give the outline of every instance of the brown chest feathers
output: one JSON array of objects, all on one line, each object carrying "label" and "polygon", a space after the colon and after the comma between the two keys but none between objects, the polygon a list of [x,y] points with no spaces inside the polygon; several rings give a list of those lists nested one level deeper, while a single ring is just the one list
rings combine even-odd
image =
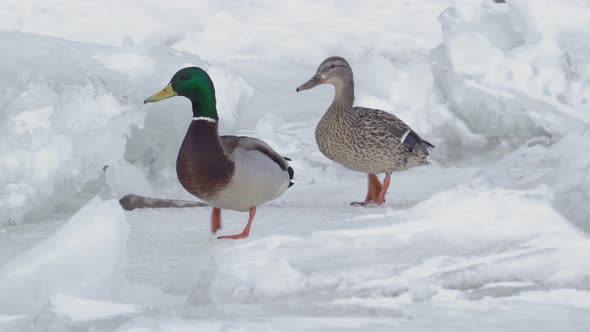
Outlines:
[{"label": "brown chest feathers", "polygon": [[220,142],[217,130],[217,123],[201,120],[192,122],[186,134],[179,152],[176,165],[177,175],[180,182],[185,189],[196,197],[206,200],[213,200],[221,190],[227,186],[233,175],[235,166],[233,162],[225,155]]}]

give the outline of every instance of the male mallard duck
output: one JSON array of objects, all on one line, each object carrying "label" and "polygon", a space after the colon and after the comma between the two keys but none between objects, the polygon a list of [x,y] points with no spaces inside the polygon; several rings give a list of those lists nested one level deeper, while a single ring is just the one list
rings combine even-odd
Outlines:
[{"label": "male mallard duck", "polygon": [[211,228],[213,233],[221,228],[221,208],[239,211],[249,211],[249,219],[242,233],[229,236],[220,236],[219,238],[239,239],[248,237],[251,225],[255,215],[257,206],[278,197],[292,185],[293,171],[286,158],[282,157],[263,141],[255,138],[239,136],[218,136],[218,118],[214,85],[207,73],[199,67],[187,67],[177,72],[163,90],[146,99],[144,103],[156,102],[175,96],[187,97],[192,103],[193,117],[178,154],[176,168],[179,181],[187,191],[212,206]]},{"label": "male mallard duck", "polygon": [[[315,131],[316,141],[321,152],[330,159],[352,170],[361,172],[368,173],[368,192],[363,202],[352,202],[351,205],[366,205],[370,203],[382,204],[385,200],[385,196],[390,183],[390,176],[393,171],[401,171],[415,166],[428,164],[428,147],[435,147],[423,139],[406,124],[394,115],[381,110],[359,107],[353,107],[354,97],[354,85],[352,69],[346,60],[340,57],[329,57],[321,63],[315,75],[307,82],[296,89],[297,92],[309,89],[321,84],[327,83],[335,86],[335,96],[331,105],[318,124]],[[382,185],[377,175],[381,173],[387,174]]]}]

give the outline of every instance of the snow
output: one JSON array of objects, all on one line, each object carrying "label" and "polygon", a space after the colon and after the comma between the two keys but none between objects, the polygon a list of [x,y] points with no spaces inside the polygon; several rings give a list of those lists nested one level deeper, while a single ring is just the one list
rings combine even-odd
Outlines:
[{"label": "snow", "polygon": [[[72,213],[82,205],[77,197],[83,201],[96,194],[129,192],[152,193],[154,188],[145,180],[151,170],[143,165],[134,165],[134,154],[145,155],[148,150],[167,157],[175,153],[187,124],[181,120],[186,113],[165,111],[171,107],[181,107],[182,101],[148,107],[140,103],[145,97],[161,89],[178,68],[189,62],[206,67],[210,71],[215,82],[224,89],[218,94],[220,113],[223,117],[222,128],[235,126],[239,109],[252,95],[252,88],[241,79],[205,64],[196,56],[156,47],[130,45],[116,48],[84,44],[16,32],[0,31],[0,41],[9,46],[3,52],[3,57],[12,64],[3,68],[2,83],[6,87],[0,94],[0,104],[4,105],[0,149],[3,156],[0,166],[0,223],[37,220],[35,209],[48,211],[65,210]],[[110,181],[105,182],[105,170],[117,168],[119,175],[107,177]],[[145,130],[147,137],[127,138]],[[166,129],[166,134],[153,130],[152,125]],[[118,176],[127,178],[124,183],[114,179]],[[159,117],[156,124],[151,121],[151,116]],[[27,51],[34,48],[39,49],[39,54]]]},{"label": "snow", "polygon": [[125,74],[134,79],[149,78],[155,74],[155,62],[150,57],[135,53],[126,53],[122,52],[99,57],[97,58],[98,62],[105,67]]},{"label": "snow", "polygon": [[[376,297],[409,292],[414,303],[438,295],[436,291],[470,289],[459,293],[455,296],[478,298],[490,291],[480,291],[487,283],[506,282],[535,281],[535,288],[551,288],[559,284],[562,275],[568,275],[567,284],[583,283],[590,273],[590,264],[575,256],[590,249],[587,238],[545,203],[544,190],[523,193],[497,189],[489,191],[467,188],[442,192],[408,210],[377,215],[363,221],[383,221],[391,224],[385,226],[316,231],[304,236],[275,236],[237,244],[216,253],[189,300],[196,303],[245,303],[275,301],[299,300],[309,305],[353,296]],[[512,292],[519,293],[518,287]]]},{"label": "snow", "polygon": [[102,201],[96,197],[74,215],[60,230],[50,236],[34,247],[1,267],[0,274],[0,291],[3,295],[0,307],[3,311],[14,312],[28,312],[38,309],[46,304],[48,298],[56,294],[94,294],[105,283],[111,283],[121,276],[126,260],[126,242],[128,230],[123,211],[116,200]]},{"label": "snow", "polygon": [[[359,9],[357,1],[254,1],[170,0],[164,4],[143,0],[120,1],[6,0],[0,8],[0,110],[0,331],[83,330],[108,331],[344,331],[460,331],[585,331],[590,322],[588,295],[590,288],[590,157],[590,49],[589,36],[590,2],[586,0],[509,0],[504,5],[488,0],[370,0]],[[209,232],[209,208],[195,208],[122,211],[116,199],[129,193],[158,197],[193,199],[178,183],[175,172],[176,154],[191,117],[187,100],[176,98],[144,106],[142,99],[160,90],[179,68],[196,65],[205,68],[215,82],[221,133],[258,136],[293,161],[296,185],[274,201],[259,208],[249,240],[219,241]],[[354,68],[357,104],[392,111],[435,145],[431,165],[394,174],[385,206],[359,208],[347,204],[365,196],[366,178],[331,162],[318,151],[314,138],[315,126],[332,99],[333,89],[325,85],[298,95],[294,88],[309,79],[325,56],[344,55]],[[223,234],[241,231],[248,217],[242,213],[223,211]]]},{"label": "snow", "polygon": [[110,318],[121,315],[137,314],[143,310],[134,305],[101,301],[83,299],[62,295],[57,295],[50,301],[50,310],[54,313],[61,316],[66,317],[74,321],[86,321]]}]

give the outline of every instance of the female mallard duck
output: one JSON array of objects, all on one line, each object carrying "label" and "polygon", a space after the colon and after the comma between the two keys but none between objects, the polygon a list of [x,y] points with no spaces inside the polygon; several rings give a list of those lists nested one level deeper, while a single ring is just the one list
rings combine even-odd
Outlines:
[{"label": "female mallard duck", "polygon": [[199,67],[188,67],[177,72],[163,90],[145,100],[144,103],[156,102],[175,96],[187,97],[192,103],[193,117],[178,154],[176,168],[179,181],[187,191],[212,206],[211,228],[213,233],[221,228],[221,208],[239,211],[249,211],[249,219],[242,233],[234,235],[218,237],[236,239],[248,237],[251,225],[255,215],[257,206],[276,198],[286,191],[292,185],[293,171],[286,160],[264,142],[256,138],[218,135],[218,119],[214,86],[208,74]]},{"label": "female mallard duck", "polygon": [[[340,57],[329,57],[321,63],[315,75],[307,82],[296,89],[297,92],[309,89],[324,83],[332,84],[335,88],[335,96],[331,105],[318,124],[315,133],[316,141],[321,152],[330,159],[352,170],[361,172],[368,173],[368,192],[364,201],[350,203],[354,205],[366,205],[371,203],[382,204],[385,200],[385,196],[390,183],[390,176],[393,171],[401,171],[415,166],[428,164],[428,147],[435,147],[422,138],[401,120],[392,114],[380,110],[361,107],[353,107],[354,97],[354,86],[352,69],[346,60]],[[387,174],[382,185],[377,177],[381,173]]]}]

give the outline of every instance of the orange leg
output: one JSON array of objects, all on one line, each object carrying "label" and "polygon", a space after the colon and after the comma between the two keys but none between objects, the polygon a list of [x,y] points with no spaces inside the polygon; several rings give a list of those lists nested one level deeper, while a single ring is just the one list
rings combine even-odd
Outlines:
[{"label": "orange leg", "polygon": [[368,174],[368,191],[364,202],[360,202],[356,201],[351,203],[351,205],[360,206],[367,206],[365,205],[375,202],[378,197],[378,196],[382,190],[382,186],[381,183],[376,175],[372,174]]},{"label": "orange leg", "polygon": [[213,208],[212,210],[211,221],[211,230],[214,235],[220,228],[221,230],[221,209],[217,208]]},{"label": "orange leg", "polygon": [[383,185],[383,186],[376,200],[375,201],[376,204],[379,205],[383,204],[385,201],[385,196],[387,192],[388,188],[390,184],[390,176],[388,175],[387,174],[384,180]]},{"label": "orange leg", "polygon": [[225,236],[219,236],[218,239],[240,239],[247,238],[249,235],[250,230],[254,217],[256,213],[256,207],[254,207],[249,210],[249,219],[242,233],[233,235]]}]

